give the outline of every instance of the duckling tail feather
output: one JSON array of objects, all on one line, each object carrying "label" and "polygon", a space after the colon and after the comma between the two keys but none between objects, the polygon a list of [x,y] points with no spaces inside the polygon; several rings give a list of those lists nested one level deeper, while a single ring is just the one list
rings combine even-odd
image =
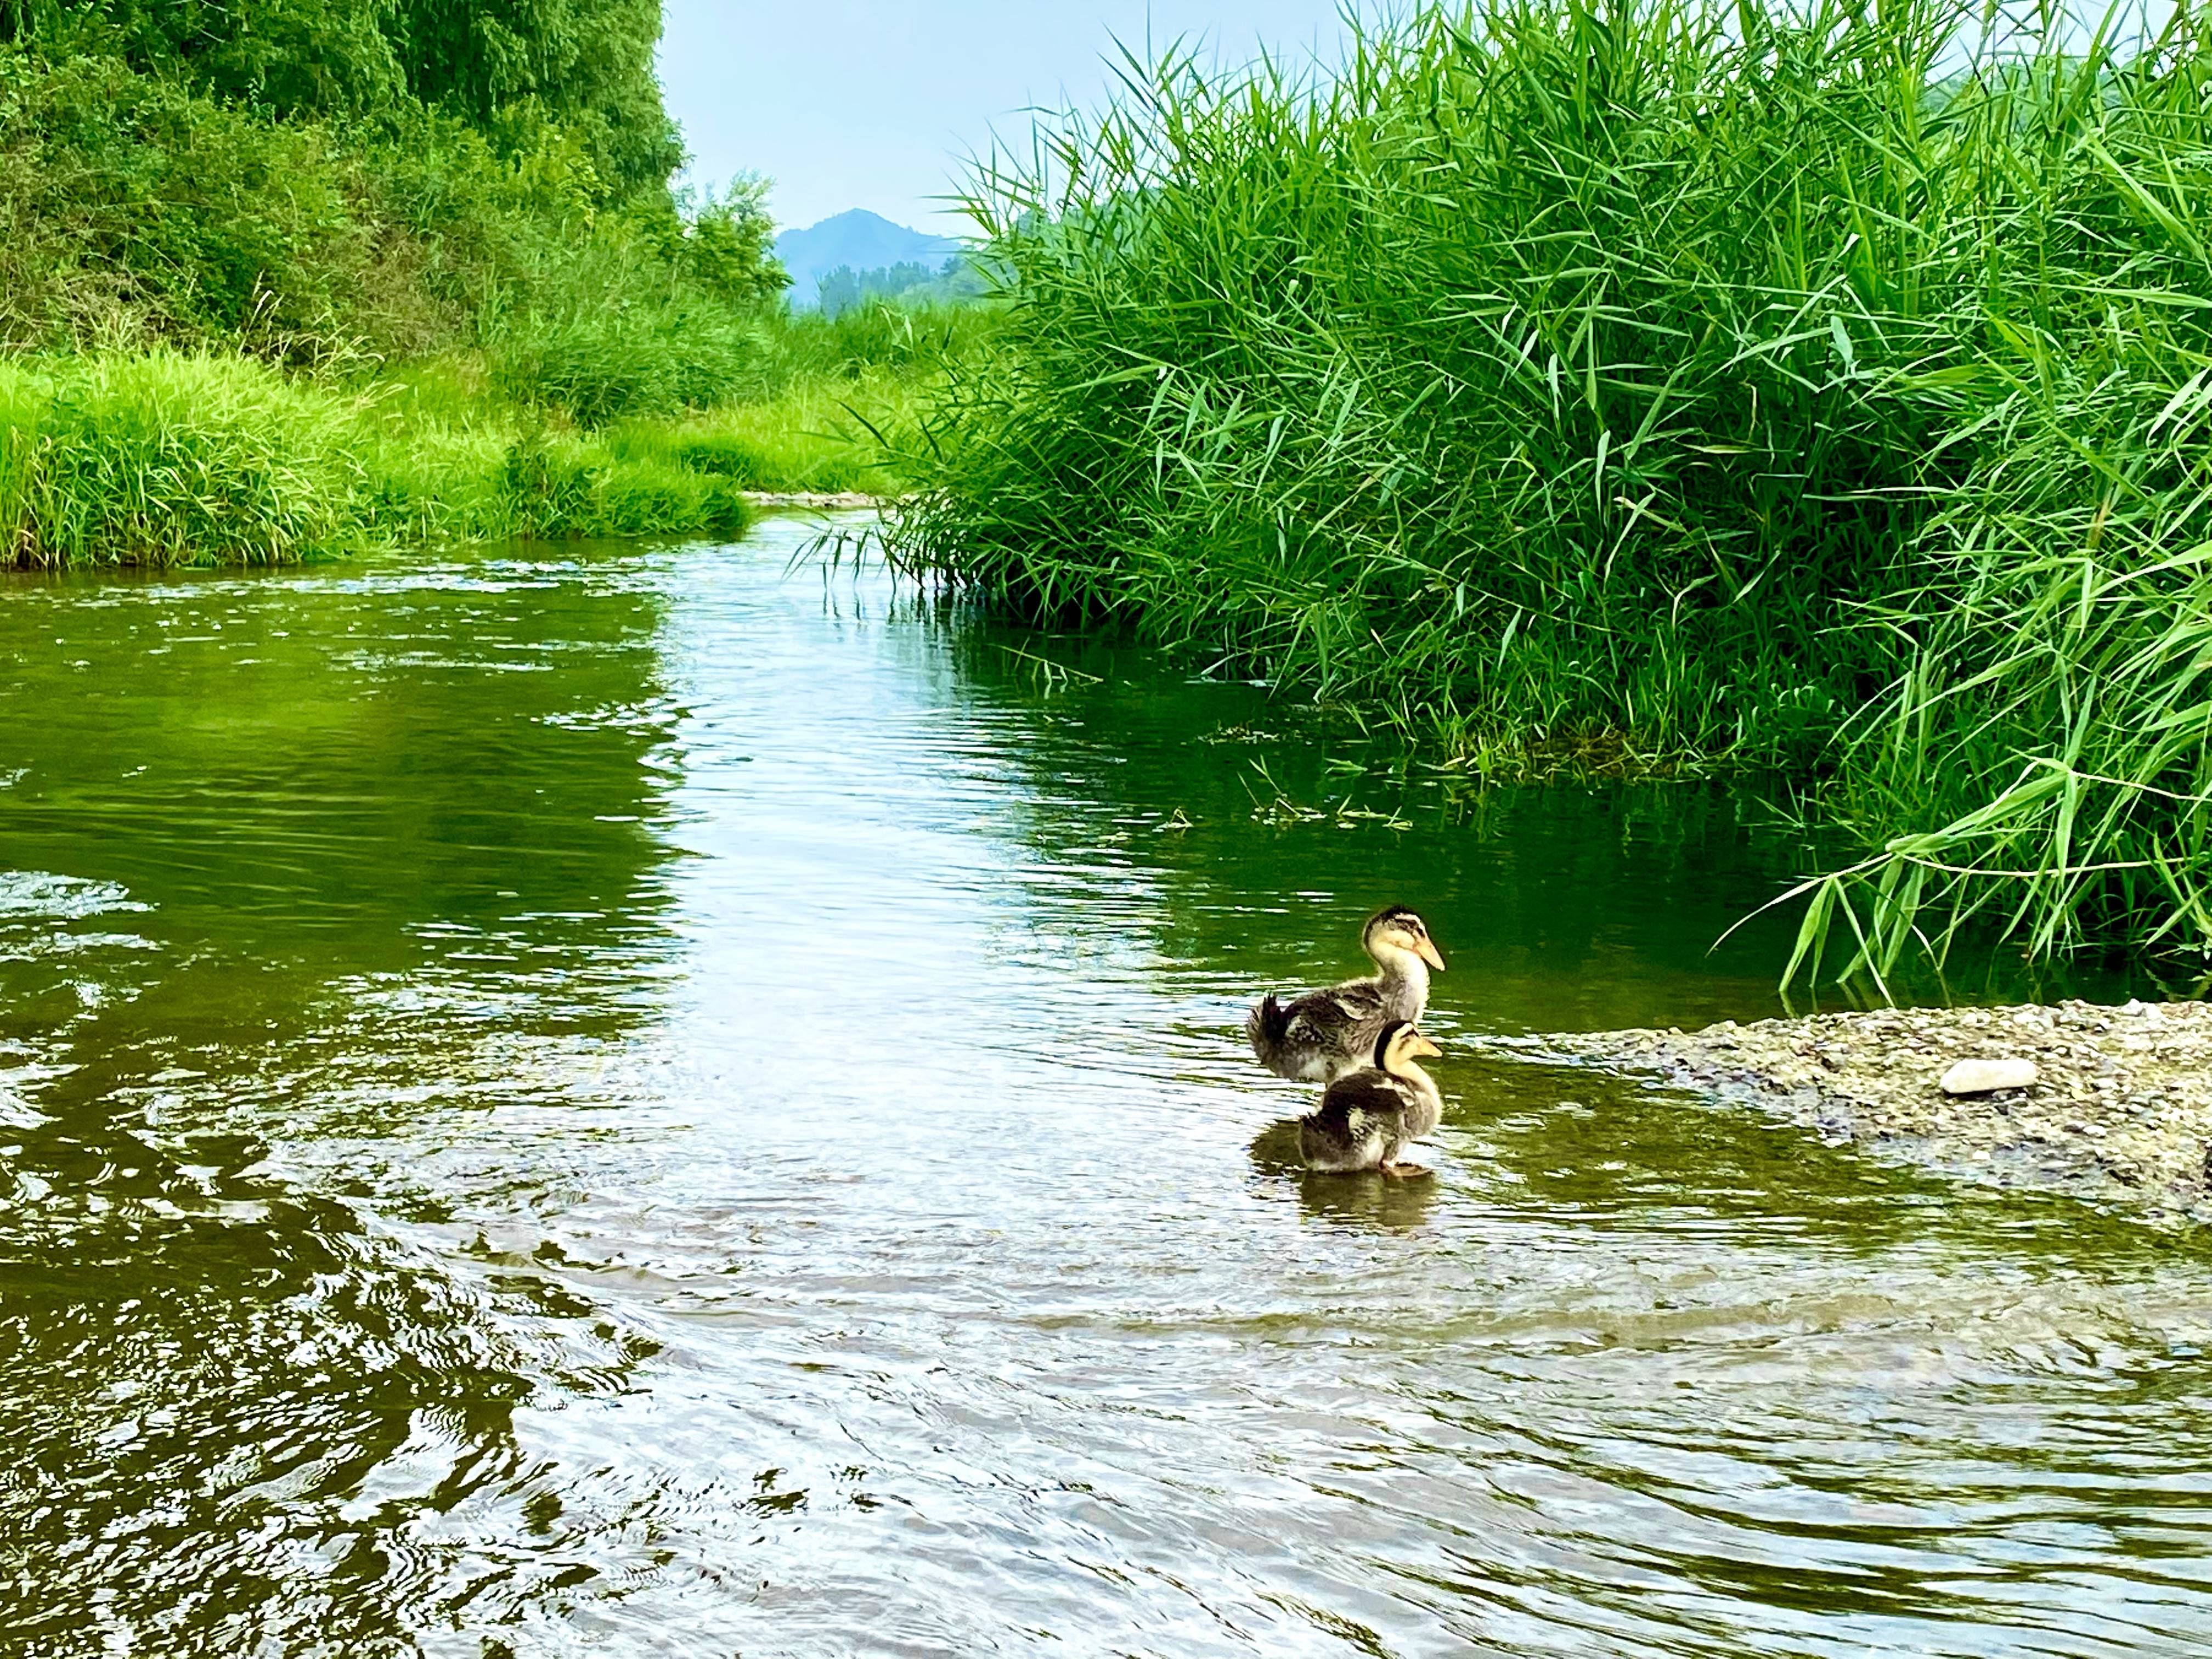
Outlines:
[{"label": "duckling tail feather", "polygon": [[1273,1056],[1280,1052],[1288,1035],[1291,1011],[1270,993],[1251,1009],[1246,1022],[1246,1032],[1255,1055],[1265,1064],[1271,1063]]}]

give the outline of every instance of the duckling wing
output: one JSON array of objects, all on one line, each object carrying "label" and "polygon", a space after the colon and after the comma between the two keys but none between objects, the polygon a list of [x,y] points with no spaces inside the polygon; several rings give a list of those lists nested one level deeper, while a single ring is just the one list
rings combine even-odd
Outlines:
[{"label": "duckling wing", "polygon": [[1371,1067],[1352,1073],[1328,1085],[1316,1115],[1325,1121],[1354,1124],[1367,1122],[1394,1131],[1403,1122],[1408,1103],[1401,1085],[1387,1073]]},{"label": "duckling wing", "polygon": [[1376,1039],[1389,1015],[1379,982],[1370,979],[1352,981],[1304,994],[1286,1005],[1269,995],[1249,1012],[1245,1029],[1255,1054],[1268,1069],[1285,1078],[1326,1083],[1347,1070],[1369,1062]]},{"label": "duckling wing", "polygon": [[1300,1122],[1300,1148],[1309,1166],[1327,1171],[1372,1169],[1387,1157],[1402,1136],[1404,1103],[1393,1081],[1386,1073],[1370,1068],[1347,1074],[1329,1085],[1316,1109]]},{"label": "duckling wing", "polygon": [[1376,985],[1371,981],[1353,981],[1304,995],[1289,1006],[1285,1042],[1291,1046],[1319,1048],[1333,1054],[1364,1054],[1370,1049],[1385,1017],[1384,1001]]}]

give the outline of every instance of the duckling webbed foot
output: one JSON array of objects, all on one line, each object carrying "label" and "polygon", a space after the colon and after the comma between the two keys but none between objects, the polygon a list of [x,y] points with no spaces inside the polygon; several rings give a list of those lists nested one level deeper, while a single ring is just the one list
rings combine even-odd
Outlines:
[{"label": "duckling webbed foot", "polygon": [[1396,1163],[1386,1162],[1377,1165],[1378,1172],[1387,1179],[1395,1180],[1416,1179],[1431,1176],[1434,1171],[1428,1166],[1413,1163]]}]

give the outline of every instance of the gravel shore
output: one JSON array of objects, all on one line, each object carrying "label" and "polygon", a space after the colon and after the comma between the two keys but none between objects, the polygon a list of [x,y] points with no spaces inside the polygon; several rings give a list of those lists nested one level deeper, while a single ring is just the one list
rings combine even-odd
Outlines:
[{"label": "gravel shore", "polygon": [[[1541,1037],[1530,1045],[1555,1056],[1648,1074],[1713,1098],[1756,1106],[1818,1132],[1831,1145],[1853,1141],[1919,1164],[1996,1186],[2063,1193],[2130,1208],[2165,1222],[2212,1221],[2212,1006],[2202,1001],[2108,1006],[2071,1001],[2051,1006],[1847,1012],[1742,1024],[1729,1021],[1694,1032],[1641,1030]],[[1947,1093],[2000,1073],[1954,1068],[1960,1060],[2032,1062],[2036,1079],[2026,1087]]]},{"label": "gravel shore", "polygon": [[884,498],[857,492],[796,492],[744,491],[740,494],[749,505],[763,510],[801,509],[838,511],[878,507],[885,504]]}]

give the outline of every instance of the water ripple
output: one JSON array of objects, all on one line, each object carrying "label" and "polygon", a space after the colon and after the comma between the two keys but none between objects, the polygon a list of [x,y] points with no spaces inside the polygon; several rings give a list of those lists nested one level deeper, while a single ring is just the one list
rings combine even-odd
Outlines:
[{"label": "water ripple", "polygon": [[[1771,936],[1711,941],[1792,866],[1748,796],[1713,789],[1385,800],[1414,827],[1255,820],[1248,764],[1316,794],[1337,773],[1254,688],[1194,683],[1127,647],[1003,641],[866,575],[787,572],[798,532],[774,525],[744,548],[574,548],[275,574],[22,583],[0,610],[0,694],[46,712],[8,760],[0,945],[0,1379],[19,1455],[0,1484],[0,1637],[24,1651],[495,1655],[588,1653],[1714,1656],[2184,1655],[2212,1643],[2212,1273],[2203,1251],[2058,1202],[1959,1194],[1757,1120],[1531,1060],[1493,1038],[1578,1024],[1680,1024],[1769,1012]],[[1237,1030],[1251,995],[1342,972],[1359,914],[1413,896],[1452,956],[1432,1013],[1449,1103],[1425,1182],[1307,1176],[1291,1128],[1307,1092],[1257,1073]],[[1040,676],[1036,653],[1060,652],[1097,681]]]}]

